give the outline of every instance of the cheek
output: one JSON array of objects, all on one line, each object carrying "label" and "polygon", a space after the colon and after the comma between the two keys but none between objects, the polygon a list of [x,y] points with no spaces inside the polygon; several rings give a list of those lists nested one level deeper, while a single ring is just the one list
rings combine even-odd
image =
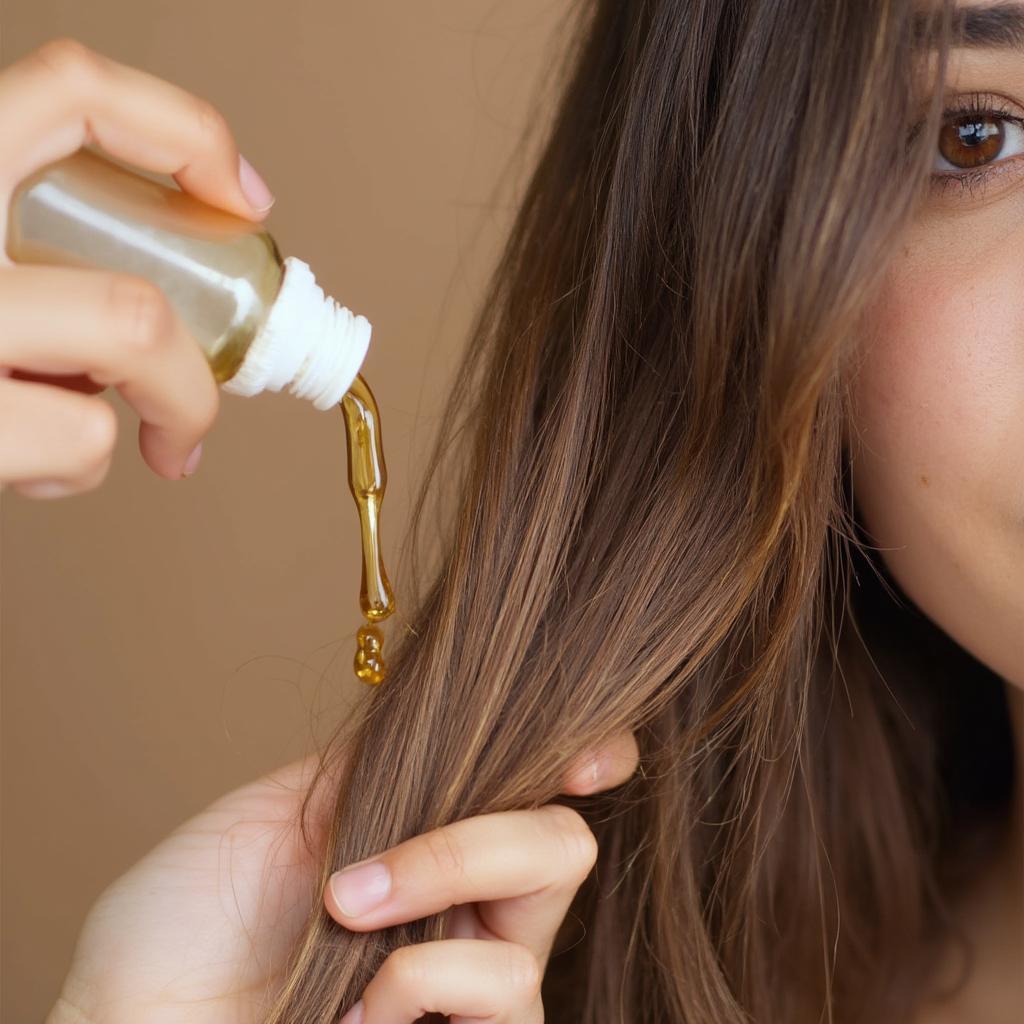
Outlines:
[{"label": "cheek", "polygon": [[[891,274],[868,320],[860,371],[854,385],[856,437],[862,445],[854,470],[858,491],[876,512],[905,519],[903,526],[913,530],[918,516],[960,531],[982,526],[1018,526],[1024,517],[1024,301],[1024,279],[1018,261],[1003,259],[1003,267],[984,261],[965,277],[963,266],[903,268]],[[906,504],[901,515],[892,505]]]},{"label": "cheek", "polygon": [[1024,656],[1024,482],[1024,269],[1009,246],[998,247],[999,257],[965,259],[949,239],[942,251],[959,254],[957,269],[906,261],[890,278],[867,319],[860,369],[853,382],[854,424],[850,432],[853,491],[859,517],[897,582],[929,618],[975,656],[1006,678],[1021,677]]}]

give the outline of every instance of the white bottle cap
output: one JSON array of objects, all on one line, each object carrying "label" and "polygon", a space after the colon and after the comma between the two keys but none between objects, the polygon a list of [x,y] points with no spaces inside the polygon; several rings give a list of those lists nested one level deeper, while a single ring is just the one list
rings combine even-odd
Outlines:
[{"label": "white bottle cap", "polygon": [[280,391],[286,384],[293,395],[311,400],[317,409],[326,410],[339,403],[352,384],[366,356],[372,328],[366,317],[353,315],[351,311],[324,294],[306,263],[294,257],[284,259],[281,286],[263,326],[251,343],[241,367],[222,387],[230,393],[247,396],[266,390]]}]

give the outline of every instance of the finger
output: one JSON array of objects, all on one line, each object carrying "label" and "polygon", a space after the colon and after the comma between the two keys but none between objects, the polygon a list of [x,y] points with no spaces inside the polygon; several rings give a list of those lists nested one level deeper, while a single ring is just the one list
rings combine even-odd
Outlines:
[{"label": "finger", "polygon": [[141,418],[140,445],[144,459],[157,474],[170,479],[180,478],[189,455],[213,424],[219,407],[219,391],[204,354],[160,289],[144,278],[98,270],[25,264],[0,271],[0,364],[48,374],[86,374],[98,384],[116,387]]},{"label": "finger", "polygon": [[361,995],[361,1009],[354,1005],[338,1024],[350,1024],[358,1019],[363,1024],[410,1024],[427,1012],[453,1015],[460,1021],[485,1020],[490,1024],[539,1024],[543,1019],[539,995],[542,977],[541,967],[528,949],[515,943],[464,939],[446,939],[400,947],[387,957]]},{"label": "finger", "polygon": [[0,378],[0,481],[14,484],[14,489],[27,496],[48,497],[81,492],[98,486],[109,469],[117,428],[115,412],[104,400],[47,385]]},{"label": "finger", "polygon": [[581,815],[564,805],[548,804],[534,810],[500,812],[463,819],[411,838],[381,854],[332,875],[324,895],[327,909],[338,922],[353,930],[368,930],[419,919],[459,904],[488,901],[487,906],[478,908],[485,923],[499,938],[524,944],[540,959],[545,958],[576,890],[593,867],[597,854],[596,840]]},{"label": "finger", "polygon": [[585,795],[616,787],[629,779],[636,770],[639,758],[638,744],[633,733],[628,731],[617,735],[599,750],[582,755],[568,772],[561,792],[570,795]]},{"label": "finger", "polygon": [[155,76],[107,58],[74,39],[53,39],[4,69],[0,77],[0,124],[4,124],[2,151],[3,185],[11,189],[33,171],[94,141],[116,157],[152,171],[171,174],[182,187],[204,201],[253,220],[265,214],[262,202],[251,203],[244,193],[238,149],[224,118],[209,102]]}]

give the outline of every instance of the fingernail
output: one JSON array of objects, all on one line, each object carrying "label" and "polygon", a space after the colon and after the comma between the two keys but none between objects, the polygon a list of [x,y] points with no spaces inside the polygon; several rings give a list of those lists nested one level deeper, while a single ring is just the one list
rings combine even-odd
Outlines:
[{"label": "fingernail", "polygon": [[334,899],[346,916],[356,917],[380,905],[390,893],[391,883],[390,873],[386,865],[378,861],[344,869],[331,876],[330,883]]},{"label": "fingernail", "polygon": [[364,1016],[364,1003],[362,999],[355,1003],[345,1015],[341,1019],[339,1024],[362,1024]]},{"label": "fingernail", "polygon": [[245,157],[240,154],[239,159],[239,177],[241,188],[247,200],[256,212],[262,213],[268,210],[275,203],[275,198],[262,178],[255,170]]},{"label": "fingernail", "polygon": [[71,488],[66,482],[58,480],[39,480],[19,484],[17,489],[22,495],[34,498],[53,498],[64,497],[71,493]]},{"label": "fingernail", "polygon": [[592,784],[597,784],[602,773],[603,767],[603,758],[600,756],[596,756],[591,763],[589,769],[590,780]]},{"label": "fingernail", "polygon": [[182,468],[182,478],[190,476],[195,472],[201,459],[203,443],[200,441],[187,458]]}]

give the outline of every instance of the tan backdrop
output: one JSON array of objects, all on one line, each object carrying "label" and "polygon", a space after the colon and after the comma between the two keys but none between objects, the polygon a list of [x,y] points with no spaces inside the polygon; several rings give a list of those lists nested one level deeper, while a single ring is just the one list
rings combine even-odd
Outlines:
[{"label": "tan backdrop", "polygon": [[[83,915],[101,889],[177,825],[220,794],[312,749],[361,685],[351,675],[360,567],[356,511],[346,485],[343,419],[281,394],[242,399],[226,395],[196,477],[176,484],[153,476],[137,454],[134,422],[117,401],[122,429],[114,467],[101,490],[49,503],[2,495],[2,591],[3,1021],[41,1022],[59,989]],[[329,292],[375,325],[364,371],[380,402],[389,480],[382,521],[386,561],[400,598],[402,581],[393,568],[423,453],[435,426],[438,404],[518,194],[517,177],[496,198],[492,190],[514,152],[532,90],[568,0],[291,0],[2,0],[0,58],[5,65],[54,35],[71,35],[110,56],[168,78],[214,102],[227,116],[243,151],[278,195],[268,226],[285,252],[306,259]]]}]

